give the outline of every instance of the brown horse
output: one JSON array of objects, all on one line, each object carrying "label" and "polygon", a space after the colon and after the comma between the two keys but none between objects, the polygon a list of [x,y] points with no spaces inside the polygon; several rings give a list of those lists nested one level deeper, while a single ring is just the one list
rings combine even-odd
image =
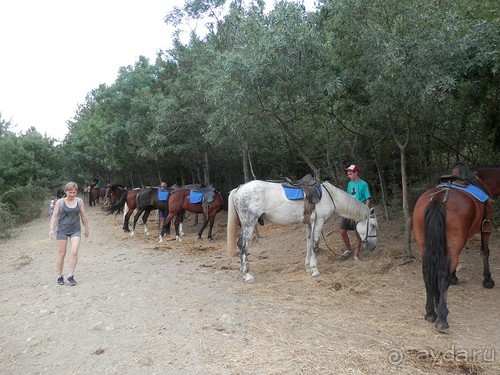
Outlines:
[{"label": "brown horse", "polygon": [[57,188],[55,192],[56,198],[59,199],[65,197],[66,197],[66,192],[65,194],[64,186],[61,186]]},{"label": "brown horse", "polygon": [[161,229],[160,242],[162,242],[163,235],[169,232],[171,219],[176,218],[175,223],[176,238],[179,242],[182,234],[180,229],[183,221],[185,211],[198,214],[204,214],[204,221],[201,228],[198,233],[198,238],[201,239],[204,230],[209,224],[208,236],[208,240],[213,241],[212,232],[216,215],[221,211],[227,209],[227,199],[223,199],[222,194],[218,191],[212,188],[202,188],[209,191],[212,189],[213,199],[207,203],[192,203],[190,197],[196,193],[198,189],[189,189],[185,188],[174,191],[170,194],[168,201],[168,214]]},{"label": "brown horse", "polygon": [[[483,261],[483,286],[491,289],[494,285],[489,266],[489,240],[493,226],[493,198],[500,195],[500,167],[477,167],[469,170],[462,164],[458,164],[451,176],[443,176],[441,184],[424,192],[418,199],[415,206],[413,216],[413,228],[415,239],[418,245],[422,261],[422,269],[426,292],[425,319],[431,322],[435,322],[435,328],[444,333],[448,333],[449,327],[447,320],[448,311],[447,304],[447,292],[449,285],[457,283],[456,270],[460,254],[468,240],[477,232],[481,232],[481,254]],[[470,190],[480,189],[479,194],[473,195]]]},{"label": "brown horse", "polygon": [[143,214],[142,218],[143,224],[144,233],[149,236],[149,232],[147,226],[147,220],[152,210],[161,210],[166,213],[168,210],[168,206],[171,193],[172,189],[164,189],[165,195],[164,197],[161,197],[160,190],[157,188],[145,188],[138,192],[135,200],[137,212],[134,216],[131,235],[135,235],[135,230],[136,224],[141,215]]},{"label": "brown horse", "polygon": [[128,191],[124,191],[119,201],[108,208],[110,213],[120,212],[124,209],[125,205],[128,207],[124,216],[123,227],[124,232],[130,232],[129,225],[130,216],[133,214],[137,207],[137,202],[136,198],[138,194],[142,189],[136,188]]},{"label": "brown horse", "polygon": [[94,205],[99,204],[100,197],[105,197],[106,193],[106,188],[104,187],[93,186],[91,189],[89,196],[89,202],[90,206]]},{"label": "brown horse", "polygon": [[112,184],[114,185],[108,185],[105,191],[105,197],[107,198],[107,202],[106,203],[109,207],[116,204],[120,200],[122,196],[125,192],[125,187],[122,185],[116,184]]}]

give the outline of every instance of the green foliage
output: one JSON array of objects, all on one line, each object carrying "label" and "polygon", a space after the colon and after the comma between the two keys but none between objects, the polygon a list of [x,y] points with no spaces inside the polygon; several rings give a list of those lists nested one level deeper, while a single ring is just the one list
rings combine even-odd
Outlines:
[{"label": "green foliage", "polygon": [[11,231],[15,226],[17,222],[17,217],[13,212],[8,204],[2,203],[0,200],[0,239],[5,239],[10,237]]},{"label": "green foliage", "polygon": [[211,182],[230,190],[247,178],[301,177],[306,173],[313,173],[343,185],[345,181],[344,166],[353,163],[358,164],[377,195],[383,188],[392,197],[387,202],[399,201],[401,197],[401,145],[404,145],[409,184],[412,190],[431,184],[457,160],[474,164],[497,164],[500,147],[498,52],[500,37],[496,2],[489,0],[478,3],[468,0],[430,2],[389,0],[375,2],[366,0],[321,0],[316,11],[307,13],[297,2],[278,1],[270,12],[266,13],[263,1],[194,0],[185,2],[164,18],[171,25],[186,24],[193,20],[208,20],[203,37],[194,33],[185,45],[176,37],[172,50],[160,53],[152,64],[142,56],[132,65],[121,68],[115,82],[92,90],[70,124],[70,131],[61,147],[55,146],[33,130],[19,136],[10,132],[8,123],[0,119],[0,193],[31,182],[37,186],[50,187],[71,180],[83,183],[98,175],[102,181],[138,186],[158,184],[160,180],[179,183]]}]

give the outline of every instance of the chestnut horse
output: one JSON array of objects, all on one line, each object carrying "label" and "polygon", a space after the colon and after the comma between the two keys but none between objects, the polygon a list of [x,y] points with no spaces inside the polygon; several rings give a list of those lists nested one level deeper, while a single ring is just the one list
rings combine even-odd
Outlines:
[{"label": "chestnut horse", "polygon": [[109,185],[106,189],[105,196],[108,197],[109,201],[109,206],[111,206],[119,202],[122,196],[125,192],[125,188],[123,185],[117,184],[112,184],[114,185]]},{"label": "chestnut horse", "polygon": [[[457,283],[456,271],[460,254],[468,240],[477,232],[481,232],[481,254],[483,261],[483,286],[491,289],[494,285],[489,266],[489,240],[493,226],[493,198],[500,195],[500,167],[478,167],[469,169],[460,163],[455,165],[453,174],[445,178],[441,184],[424,192],[417,200],[413,214],[413,230],[422,260],[422,269],[426,292],[425,319],[431,322],[435,322],[435,326],[440,332],[448,333],[449,327],[447,320],[448,311],[447,304],[447,292],[449,285]],[[472,194],[469,190],[478,190],[478,194]]]},{"label": "chestnut horse", "polygon": [[89,202],[90,206],[94,205],[99,204],[100,197],[105,197],[107,188],[103,187],[93,186],[89,194]]},{"label": "chestnut horse", "polygon": [[194,195],[197,189],[191,189],[185,188],[174,191],[170,194],[168,201],[168,214],[164,222],[158,242],[163,242],[163,238],[164,234],[169,233],[170,223],[173,218],[176,217],[175,224],[176,240],[181,241],[182,228],[181,227],[183,220],[185,211],[198,214],[204,214],[204,221],[201,228],[198,233],[198,238],[201,239],[204,230],[209,224],[208,235],[208,240],[213,241],[212,232],[216,215],[221,211],[227,209],[226,200],[223,199],[221,192],[209,187],[202,189],[211,190],[213,194],[213,200],[206,203],[200,202],[196,203],[192,203],[191,195]]},{"label": "chestnut horse", "polygon": [[124,216],[123,227],[124,232],[130,232],[129,225],[129,221],[130,217],[137,207],[137,199],[136,201],[137,194],[143,189],[137,188],[131,190],[123,192],[119,201],[109,207],[109,213],[121,212],[124,209],[125,205],[128,207]]}]

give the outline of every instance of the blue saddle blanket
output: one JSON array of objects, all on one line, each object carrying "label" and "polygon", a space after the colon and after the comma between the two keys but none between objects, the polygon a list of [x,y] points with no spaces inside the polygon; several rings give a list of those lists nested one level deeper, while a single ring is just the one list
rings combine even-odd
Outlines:
[{"label": "blue saddle blanket", "polygon": [[299,187],[293,188],[282,185],[284,191],[287,198],[287,199],[292,200],[300,200],[304,199],[304,195],[303,190]]},{"label": "blue saddle blanket", "polygon": [[169,196],[169,191],[160,189],[158,189],[158,200],[161,201],[167,201]]},{"label": "blue saddle blanket", "polygon": [[458,186],[450,183],[443,183],[438,185],[438,187],[448,187],[464,191],[470,194],[483,203],[488,200],[489,197],[484,191],[477,187],[473,185],[469,185],[465,187]]},{"label": "blue saddle blanket", "polygon": [[202,203],[203,199],[203,193],[198,191],[192,190],[190,192],[190,203],[196,204],[197,203]]}]

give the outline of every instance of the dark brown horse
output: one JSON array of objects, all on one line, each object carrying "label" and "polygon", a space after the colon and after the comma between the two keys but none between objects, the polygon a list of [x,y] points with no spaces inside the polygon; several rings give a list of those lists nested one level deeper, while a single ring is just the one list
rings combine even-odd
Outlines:
[{"label": "dark brown horse", "polygon": [[[447,320],[448,311],[447,304],[447,292],[449,285],[457,283],[456,270],[461,252],[468,240],[477,232],[481,232],[481,254],[483,261],[483,286],[491,289],[494,285],[489,266],[489,240],[493,226],[493,198],[500,195],[500,167],[478,167],[468,170],[463,164],[459,164],[452,175],[446,176],[439,185],[424,192],[418,199],[415,206],[413,216],[413,228],[415,239],[418,245],[422,261],[422,269],[426,292],[425,319],[431,322],[435,322],[435,328],[444,333],[448,333],[449,327]],[[470,190],[480,189],[479,194],[473,195]]]},{"label": "dark brown horse", "polygon": [[107,202],[109,206],[112,206],[119,202],[122,196],[125,192],[125,188],[123,185],[117,184],[111,184],[113,185],[108,185],[105,192],[105,196],[106,196],[108,200]]},{"label": "dark brown horse", "polygon": [[[138,194],[142,189],[136,188],[128,191],[124,191],[120,199],[117,203],[110,206],[108,211],[111,213],[117,213],[123,210],[125,211],[123,225],[123,230],[126,232],[130,232],[129,225],[130,216],[133,214],[137,207],[137,202],[136,198]],[[124,209],[126,205],[126,211]]]},{"label": "dark brown horse", "polygon": [[66,195],[64,188],[64,186],[61,186],[57,188],[55,192],[57,200],[58,199],[65,197]]},{"label": "dark brown horse", "polygon": [[[182,234],[181,226],[183,221],[185,211],[198,214],[204,214],[204,221],[201,228],[198,233],[198,238],[201,239],[204,230],[209,224],[208,237],[209,241],[213,240],[212,233],[214,223],[216,215],[221,211],[227,209],[227,198],[225,201],[220,192],[212,188],[213,200],[210,200],[206,203],[201,202],[197,203],[192,203],[190,197],[196,193],[197,193],[196,189],[190,189],[184,188],[172,192],[169,197],[168,202],[168,213],[161,231],[160,238],[161,243],[164,234],[169,232],[171,219],[176,218],[175,223],[176,238],[179,242]],[[210,191],[210,188],[203,188]]]},{"label": "dark brown horse", "polygon": [[161,190],[164,192],[164,196],[161,197],[160,189],[156,188],[145,188],[138,192],[136,196],[136,207],[137,211],[134,217],[131,235],[135,235],[135,227],[138,220],[142,215],[144,233],[149,236],[149,232],[147,226],[147,220],[152,210],[162,210],[167,213],[168,209],[168,206],[172,190],[168,189]]},{"label": "dark brown horse", "polygon": [[89,202],[90,206],[94,205],[99,204],[100,198],[101,197],[105,198],[106,192],[106,187],[93,186],[89,195]]}]

